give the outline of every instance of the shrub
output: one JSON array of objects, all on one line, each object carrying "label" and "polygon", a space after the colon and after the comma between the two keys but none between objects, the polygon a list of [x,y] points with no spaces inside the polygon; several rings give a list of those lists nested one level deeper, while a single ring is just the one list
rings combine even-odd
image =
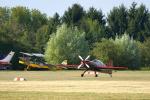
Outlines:
[{"label": "shrub", "polygon": [[141,54],[141,65],[144,67],[150,67],[150,38],[148,38],[145,42],[141,43],[139,43],[139,46]]},{"label": "shrub", "polygon": [[121,37],[116,36],[115,40],[112,39],[108,40],[104,39],[100,42],[96,43],[94,48],[91,52],[91,54],[97,58],[98,59],[100,59],[106,63],[109,60],[113,60],[114,67],[115,66],[126,66],[130,69],[139,69],[140,67],[140,51],[138,47],[138,42],[129,37],[129,36],[125,34]]},{"label": "shrub", "polygon": [[119,51],[118,59],[119,57],[118,61],[119,65],[124,66],[128,66],[130,70],[131,69],[139,69],[140,65],[140,51],[138,47],[138,42],[129,37],[129,35],[125,34],[121,37],[117,37],[117,35],[114,41],[113,41],[117,46],[119,50],[118,53]]}]

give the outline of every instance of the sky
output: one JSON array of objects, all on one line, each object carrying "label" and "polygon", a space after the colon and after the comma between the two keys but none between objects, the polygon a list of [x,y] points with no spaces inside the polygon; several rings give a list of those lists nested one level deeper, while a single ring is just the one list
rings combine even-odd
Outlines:
[{"label": "sky", "polygon": [[42,13],[46,13],[48,16],[52,16],[57,12],[61,17],[64,13],[64,11],[65,11],[75,3],[77,3],[81,5],[85,10],[87,10],[91,7],[93,7],[97,9],[97,10],[101,9],[104,14],[107,15],[113,7],[120,6],[118,5],[124,4],[128,9],[131,6],[132,2],[136,2],[139,5],[143,3],[150,11],[150,0],[0,0],[0,7],[10,7],[8,8],[19,6],[24,6],[29,8],[30,9],[37,9],[41,11]]}]

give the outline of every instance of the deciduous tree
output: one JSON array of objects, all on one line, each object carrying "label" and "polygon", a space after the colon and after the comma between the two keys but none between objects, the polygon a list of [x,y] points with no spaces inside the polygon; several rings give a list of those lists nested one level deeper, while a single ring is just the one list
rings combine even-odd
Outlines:
[{"label": "deciduous tree", "polygon": [[45,58],[48,63],[56,64],[60,63],[64,60],[66,59],[67,60],[71,63],[77,63],[78,60],[79,62],[78,55],[86,56],[88,52],[89,49],[88,46],[87,42],[85,40],[85,33],[80,31],[75,27],[76,28],[72,27],[68,27],[64,24],[58,28],[56,32],[57,33],[53,33],[47,44],[46,50],[45,53]]}]

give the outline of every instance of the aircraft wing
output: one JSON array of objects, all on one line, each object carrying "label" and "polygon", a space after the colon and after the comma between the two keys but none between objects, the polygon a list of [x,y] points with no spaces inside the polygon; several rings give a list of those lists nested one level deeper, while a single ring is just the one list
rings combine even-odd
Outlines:
[{"label": "aircraft wing", "polygon": [[32,54],[23,52],[19,52],[22,54],[28,56],[34,56]]},{"label": "aircraft wing", "polygon": [[21,54],[32,57],[32,56],[39,57],[44,57],[44,55],[40,53],[30,53],[20,52]]},{"label": "aircraft wing", "polygon": [[66,64],[68,65],[62,64],[57,64],[59,65],[54,65],[60,68],[66,68],[64,69],[72,68],[76,68],[80,65],[72,65]]},{"label": "aircraft wing", "polygon": [[104,69],[128,69],[128,67],[121,67],[109,66],[97,66],[97,68]]}]

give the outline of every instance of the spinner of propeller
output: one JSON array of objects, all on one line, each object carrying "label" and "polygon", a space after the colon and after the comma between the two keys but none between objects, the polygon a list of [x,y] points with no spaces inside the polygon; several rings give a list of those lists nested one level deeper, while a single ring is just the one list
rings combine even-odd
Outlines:
[{"label": "spinner of propeller", "polygon": [[78,70],[79,69],[84,66],[87,66],[85,67],[89,68],[91,67],[87,64],[91,61],[87,60],[91,57],[90,56],[89,54],[84,60],[80,55],[78,56],[81,60],[81,64],[78,66]]}]

